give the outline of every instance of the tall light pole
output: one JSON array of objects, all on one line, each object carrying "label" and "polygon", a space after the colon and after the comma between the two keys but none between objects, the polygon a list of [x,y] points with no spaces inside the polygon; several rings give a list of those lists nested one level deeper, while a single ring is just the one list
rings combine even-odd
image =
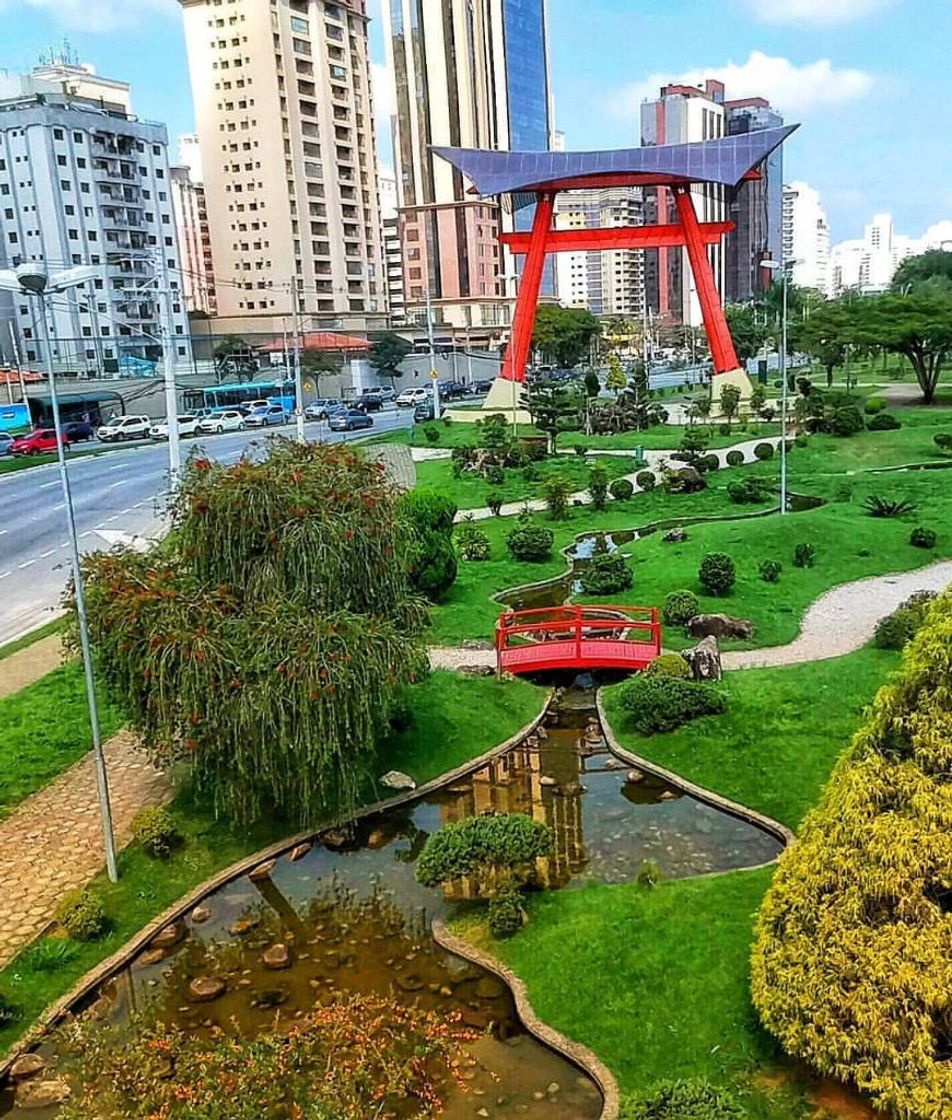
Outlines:
[{"label": "tall light pole", "polygon": [[426,295],[426,309],[428,344],[430,364],[430,376],[432,380],[432,391],[434,418],[436,420],[440,419],[440,405],[438,375],[435,364],[435,352],[432,309],[432,303],[429,276],[427,276]]},{"label": "tall light pole", "polygon": [[74,590],[91,728],[103,832],[107,871],[111,881],[118,881],[115,844],[107,775],[100,731],[100,726],[78,543],[62,430],[53,361],[53,353],[46,316],[48,296],[86,283],[100,273],[97,268],[79,267],[50,276],[42,262],[21,265],[14,271],[0,271],[0,289],[26,294],[37,299],[40,305],[38,318],[49,378],[50,394],[58,463],[66,517],[74,584]]},{"label": "tall light pole", "polygon": [[781,272],[782,294],[781,345],[780,352],[781,394],[781,434],[780,457],[780,514],[785,516],[788,510],[787,463],[787,416],[788,382],[787,370],[788,360],[788,266],[794,262],[778,262],[770,260],[761,262],[762,266],[773,272]]}]

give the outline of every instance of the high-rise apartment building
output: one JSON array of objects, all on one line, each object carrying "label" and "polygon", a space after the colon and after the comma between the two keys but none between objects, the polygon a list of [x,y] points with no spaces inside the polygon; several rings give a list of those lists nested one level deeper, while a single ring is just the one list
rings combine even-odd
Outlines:
[{"label": "high-rise apartment building", "polygon": [[[783,159],[780,147],[764,162],[760,179],[744,181],[736,189],[709,184],[691,188],[700,221],[734,221],[736,229],[721,242],[708,249],[718,289],[724,301],[744,301],[753,297],[765,281],[761,261],[780,258],[781,246]],[[782,126],[783,118],[762,98],[726,99],[724,83],[709,78],[702,87],[674,84],[662,87],[659,98],[644,102],[641,108],[641,145],[693,143]],[[664,321],[698,326],[703,321],[685,249],[661,249],[645,251],[646,294],[650,311]],[[669,188],[645,188],[645,221],[678,221],[673,197]]]},{"label": "high-rise apartment building", "polygon": [[883,291],[890,285],[899,266],[906,258],[934,250],[952,251],[952,221],[941,221],[928,228],[921,237],[915,238],[895,232],[891,214],[878,214],[864,228],[864,237],[841,242],[833,246],[830,252],[830,294],[835,296],[848,289],[870,292]]},{"label": "high-rise apartment building", "polygon": [[179,164],[171,168],[172,195],[181,260],[183,290],[188,311],[201,312],[212,318],[217,312],[213,261],[200,156],[196,136],[189,134],[179,138]]},{"label": "high-rise apartment building", "polygon": [[[634,317],[640,320],[644,311],[643,250],[621,249],[608,251],[584,251],[559,253],[556,257],[557,291],[560,302],[567,306],[585,308],[597,315]],[[557,197],[555,223],[557,229],[590,229],[642,225],[641,188],[617,187],[563,193]]]},{"label": "high-rise apartment building", "polygon": [[[140,372],[162,356],[163,339],[171,338],[173,363],[191,364],[188,321],[180,284],[180,265],[165,126],[138,120],[131,112],[129,84],[99,77],[89,67],[63,61],[39,67],[27,76],[0,76],[0,267],[13,267],[27,261],[44,261],[52,271],[78,265],[99,266],[102,275],[54,304],[47,320],[53,343],[54,372],[112,377],[133,368]],[[36,368],[42,365],[37,301],[1,295],[0,316],[13,321],[20,358]],[[6,328],[0,334],[0,354],[13,361],[13,343]]]},{"label": "high-rise apartment building", "polygon": [[219,318],[230,320],[228,328],[274,330],[294,308],[293,288],[307,327],[359,328],[383,320],[386,304],[365,0],[181,0],[201,153]]},{"label": "high-rise apartment building", "polygon": [[458,328],[508,329],[515,291],[515,261],[500,249],[497,239],[501,229],[523,228],[532,218],[526,199],[515,197],[512,205],[472,197],[460,173],[432,153],[431,145],[523,150],[548,150],[552,134],[546,0],[468,0],[460,4],[440,0],[385,0],[387,52],[395,83],[394,148],[407,313],[419,320],[425,312],[428,285],[437,317]]},{"label": "high-rise apartment building", "polygon": [[782,259],[787,265],[791,281],[801,287],[815,288],[826,296],[830,289],[830,243],[828,222],[817,191],[804,182],[795,181],[783,187],[783,244]]}]

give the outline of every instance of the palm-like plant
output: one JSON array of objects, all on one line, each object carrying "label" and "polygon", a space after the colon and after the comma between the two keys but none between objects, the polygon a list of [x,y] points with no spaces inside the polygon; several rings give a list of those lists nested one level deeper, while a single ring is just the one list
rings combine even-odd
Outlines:
[{"label": "palm-like plant", "polygon": [[864,500],[863,506],[871,516],[879,518],[890,518],[897,517],[916,511],[917,505],[907,500],[888,500],[872,494]]}]

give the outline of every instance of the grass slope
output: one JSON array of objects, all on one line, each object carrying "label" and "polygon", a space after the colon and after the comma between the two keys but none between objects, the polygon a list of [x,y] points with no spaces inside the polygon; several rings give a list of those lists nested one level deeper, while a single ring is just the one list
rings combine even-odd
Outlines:
[{"label": "grass slope", "polygon": [[[86,972],[119,948],[147,922],[226,866],[295,831],[280,819],[263,822],[255,828],[235,828],[214,819],[183,790],[171,806],[187,844],[159,866],[135,843],[119,854],[120,882],[111,885],[103,874],[94,881],[114,925],[102,941],[75,946],[76,954],[52,972],[32,967],[29,948],[0,973],[0,991],[23,1011],[19,1021],[0,1030],[0,1054],[42,1013],[43,1009],[70,989]],[[405,733],[392,737],[381,746],[378,763],[380,772],[393,768],[408,771],[420,784],[479,755],[511,736],[541,711],[544,691],[526,683],[456,677],[447,673],[435,673],[410,691],[414,723]],[[383,791],[370,789],[367,800],[376,799]]]}]

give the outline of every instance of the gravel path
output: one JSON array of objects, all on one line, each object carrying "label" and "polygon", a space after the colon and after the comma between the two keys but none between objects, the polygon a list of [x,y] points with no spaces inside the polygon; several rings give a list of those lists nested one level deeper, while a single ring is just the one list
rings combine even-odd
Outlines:
[{"label": "gravel path", "polygon": [[722,664],[725,669],[763,668],[834,658],[857,650],[872,638],[877,620],[897,609],[901,601],[919,589],[942,591],[952,583],[952,561],[943,561],[909,572],[873,577],[837,586],[825,593],[808,608],[802,620],[800,635],[787,645],[757,650],[722,653]]}]

